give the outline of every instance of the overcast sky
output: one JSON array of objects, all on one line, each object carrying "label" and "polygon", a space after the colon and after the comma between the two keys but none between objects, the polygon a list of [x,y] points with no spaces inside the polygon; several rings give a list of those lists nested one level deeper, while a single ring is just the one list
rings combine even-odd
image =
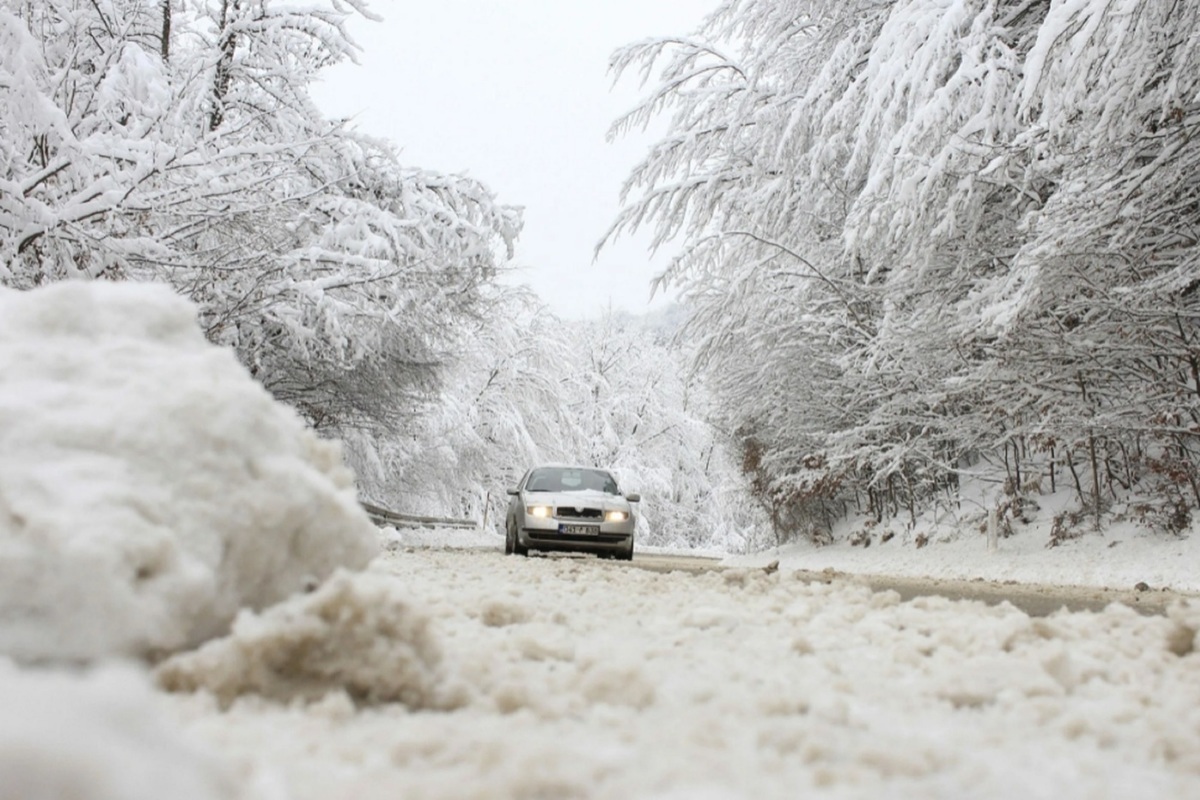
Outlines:
[{"label": "overcast sky", "polygon": [[612,92],[607,57],[618,46],[651,36],[688,34],[716,4],[714,0],[377,0],[370,7],[385,18],[382,23],[357,21],[350,31],[363,49],[359,65],[338,65],[315,90],[318,103],[332,116],[353,116],[362,131],[388,138],[401,147],[405,163],[446,172],[465,172],[489,185],[502,202],[525,207],[525,227],[517,249],[518,281],[532,286],[559,316],[576,317],[596,315],[609,305],[637,313],[664,304],[661,295],[650,305],[650,280],[666,263],[665,252],[652,259],[647,250],[648,236],[622,238],[593,262],[593,248],[617,214],[620,184],[652,140],[649,136],[606,143],[606,133],[613,118],[633,106],[640,92],[635,80],[625,80]]}]

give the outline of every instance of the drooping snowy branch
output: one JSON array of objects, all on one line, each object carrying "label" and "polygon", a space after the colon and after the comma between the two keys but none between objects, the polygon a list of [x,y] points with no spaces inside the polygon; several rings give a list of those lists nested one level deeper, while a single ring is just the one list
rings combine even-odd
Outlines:
[{"label": "drooping snowy branch", "polygon": [[[612,66],[655,79],[644,102],[614,126],[614,133],[667,114],[670,128],[627,180],[624,207],[609,235],[650,226],[658,243],[681,237],[682,252],[659,280],[679,285],[691,303],[703,360],[735,424],[752,448],[776,502],[816,502],[850,488],[882,493],[910,506],[980,459],[1002,463],[1018,479],[1025,459],[1053,481],[1055,471],[1084,472],[1079,499],[1098,509],[1101,494],[1154,468],[1164,453],[1200,465],[1200,370],[1194,369],[1197,322],[1196,124],[1200,122],[1200,10],[1186,4],[1125,0],[1103,3],[1002,0],[827,1],[729,0],[693,36],[642,42],[617,52]],[[1177,470],[1171,478],[1191,505],[1200,504],[1200,485]]]},{"label": "drooping snowy branch", "polygon": [[132,0],[96,4],[0,3],[0,280],[18,288],[75,277],[166,281],[200,303],[203,322],[213,340],[233,346],[262,382],[320,424],[389,426],[412,409],[412,395],[431,385],[447,345],[438,338],[474,309],[479,291],[509,256],[521,219],[478,181],[401,166],[390,145],[365,138],[322,116],[307,94],[317,71],[357,53],[344,27],[352,15],[371,15],[361,1],[313,0],[297,5],[258,0],[150,5]]}]

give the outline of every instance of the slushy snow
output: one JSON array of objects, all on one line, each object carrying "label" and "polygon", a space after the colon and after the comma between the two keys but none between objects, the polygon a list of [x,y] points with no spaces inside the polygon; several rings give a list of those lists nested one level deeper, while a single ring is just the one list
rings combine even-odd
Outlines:
[{"label": "slushy snow", "polygon": [[189,648],[226,631],[240,608],[264,608],[325,577],[338,567],[362,568],[378,551],[377,532],[356,501],[352,473],[342,465],[340,445],[314,436],[293,411],[275,402],[226,349],[209,345],[197,327],[194,306],[158,285],[71,282],[27,292],[0,290],[0,627],[0,654],[25,662],[82,661],[107,656],[153,656]]},{"label": "slushy snow", "polygon": [[208,643],[195,652],[176,655],[157,668],[160,684],[172,691],[208,690],[226,705],[240,695],[251,693],[283,702],[320,699],[332,690],[343,692],[359,704],[400,703],[412,709],[443,707],[454,704],[440,674],[441,651],[429,627],[429,616],[416,609],[400,583],[380,574],[355,574],[339,571],[314,593],[298,596],[258,614],[246,610],[237,618],[231,636]]},{"label": "slushy snow", "polygon": [[336,688],[314,704],[280,703],[247,693],[224,710],[207,694],[178,697],[178,711],[190,733],[271,774],[298,800],[329,798],[738,798],[1192,798],[1200,795],[1200,606],[1178,605],[1167,617],[1145,617],[1120,604],[1099,613],[1064,613],[1034,619],[1014,607],[932,597],[903,602],[892,592],[876,593],[851,578],[806,584],[792,573],[751,568],[701,574],[649,572],[589,558],[504,557],[500,552],[420,550],[383,556],[370,568],[417,597],[442,648],[445,677],[466,687],[462,704],[450,711],[413,711],[401,704],[362,706]]}]

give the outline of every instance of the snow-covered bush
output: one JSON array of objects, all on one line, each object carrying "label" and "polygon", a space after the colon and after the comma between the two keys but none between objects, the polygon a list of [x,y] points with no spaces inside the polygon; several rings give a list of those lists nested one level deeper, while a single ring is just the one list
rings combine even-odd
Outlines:
[{"label": "snow-covered bush", "polygon": [[268,606],[329,575],[338,566],[362,568],[378,550],[378,533],[357,504],[352,473],[342,463],[340,444],[319,439],[293,411],[273,400],[226,349],[208,344],[195,322],[196,307],[159,285],[69,282],[27,292],[0,290],[0,598],[0,652],[22,661],[77,660],[116,655],[153,656],[192,646],[225,631],[240,608]]}]

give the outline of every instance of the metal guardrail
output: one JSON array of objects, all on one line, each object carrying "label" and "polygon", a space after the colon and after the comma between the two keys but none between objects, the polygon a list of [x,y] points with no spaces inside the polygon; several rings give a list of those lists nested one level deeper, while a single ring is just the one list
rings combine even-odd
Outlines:
[{"label": "metal guardrail", "polygon": [[477,521],[469,519],[462,519],[402,514],[360,499],[360,504],[372,520],[378,525],[390,525],[401,527],[449,528],[476,529],[480,527]]}]

